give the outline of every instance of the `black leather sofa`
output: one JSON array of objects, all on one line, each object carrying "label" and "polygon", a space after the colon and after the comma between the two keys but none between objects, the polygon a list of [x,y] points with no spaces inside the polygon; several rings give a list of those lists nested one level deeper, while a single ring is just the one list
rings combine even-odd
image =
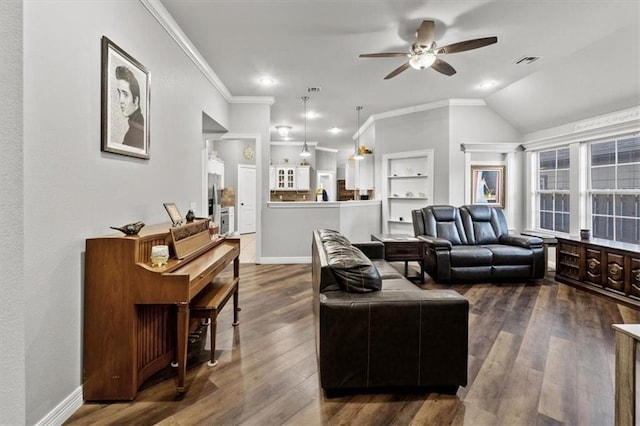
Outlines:
[{"label": "black leather sofa", "polygon": [[329,396],[349,390],[373,390],[393,388],[440,388],[445,392],[455,392],[459,386],[465,386],[467,382],[468,329],[468,301],[454,290],[423,290],[410,282],[384,260],[384,245],[380,242],[353,244],[338,232],[329,230],[314,230],[312,241],[312,268],[313,298],[320,383]]},{"label": "black leather sofa", "polygon": [[412,216],[415,236],[423,240],[425,245],[424,269],[435,281],[445,283],[455,281],[493,281],[515,279],[536,279],[543,278],[546,268],[541,238],[509,234],[505,217],[501,208],[479,205],[470,205],[459,207],[444,205],[435,205],[412,211]]}]

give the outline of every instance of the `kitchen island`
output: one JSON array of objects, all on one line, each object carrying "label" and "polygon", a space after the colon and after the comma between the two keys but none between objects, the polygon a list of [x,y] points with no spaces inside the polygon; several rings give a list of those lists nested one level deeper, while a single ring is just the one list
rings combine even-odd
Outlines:
[{"label": "kitchen island", "polygon": [[361,201],[338,201],[320,202],[310,201],[288,202],[267,202],[267,206],[262,212],[262,216],[268,216],[268,221],[271,225],[269,229],[262,229],[262,235],[263,247],[270,247],[264,253],[271,253],[270,257],[262,257],[262,263],[309,263],[311,259],[311,245],[312,231],[321,228],[333,229],[340,232],[353,242],[369,241],[371,234],[381,233],[382,212],[380,200],[363,200]]}]

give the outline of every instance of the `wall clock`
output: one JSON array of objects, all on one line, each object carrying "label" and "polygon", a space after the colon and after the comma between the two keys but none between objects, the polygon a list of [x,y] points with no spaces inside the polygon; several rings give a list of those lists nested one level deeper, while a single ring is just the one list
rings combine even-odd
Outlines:
[{"label": "wall clock", "polygon": [[250,146],[246,146],[243,150],[243,154],[244,158],[248,160],[252,160],[254,158],[255,154],[253,148]]}]

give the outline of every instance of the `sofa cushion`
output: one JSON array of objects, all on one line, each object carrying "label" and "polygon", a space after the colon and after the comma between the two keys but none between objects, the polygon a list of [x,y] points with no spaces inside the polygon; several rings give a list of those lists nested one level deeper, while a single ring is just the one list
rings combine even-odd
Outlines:
[{"label": "sofa cushion", "polygon": [[338,231],[333,230],[329,229],[319,229],[318,232],[323,243],[329,242],[333,242],[340,243],[346,245],[351,245],[350,241],[343,235]]},{"label": "sofa cushion", "polygon": [[334,247],[333,252],[328,255],[328,263],[340,287],[344,291],[354,293],[363,293],[382,290],[382,281],[377,269],[370,260],[357,248],[350,245],[340,248]]},{"label": "sofa cushion", "polygon": [[489,249],[479,246],[453,246],[450,251],[451,267],[466,267],[487,266],[491,266],[493,257],[492,253]]},{"label": "sofa cushion", "polygon": [[482,246],[491,251],[493,256],[493,265],[531,265],[532,250],[516,246],[511,246],[496,244]]}]

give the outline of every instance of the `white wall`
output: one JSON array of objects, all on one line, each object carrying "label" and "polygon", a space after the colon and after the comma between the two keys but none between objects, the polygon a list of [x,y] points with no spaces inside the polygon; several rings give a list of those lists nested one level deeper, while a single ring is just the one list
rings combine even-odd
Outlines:
[{"label": "white wall", "polygon": [[429,149],[434,149],[434,197],[433,204],[449,204],[449,196],[449,107],[445,106],[433,109],[381,119],[375,121],[376,137],[376,148],[374,152],[376,165],[376,188],[381,188],[382,155],[389,153],[402,152]]},{"label": "white wall", "polygon": [[[450,106],[450,137],[449,168],[451,172],[449,176],[449,199],[451,205],[462,205],[467,203],[465,196],[465,179],[469,179],[468,171],[465,164],[465,154],[460,148],[461,144],[485,143],[498,145],[501,143],[510,144],[522,142],[522,136],[517,129],[488,107],[483,105],[465,106],[455,106]],[[505,211],[507,215],[509,228],[519,231],[523,229],[525,211],[524,200],[524,180],[521,173],[524,159],[524,155],[517,153],[515,161],[519,166],[515,174],[513,170],[507,170],[506,178],[514,179],[513,186],[516,190],[511,193],[507,192],[506,196],[510,197],[506,202]],[[507,157],[500,153],[472,153],[471,162],[487,162],[507,165]]]},{"label": "white wall", "polygon": [[2,106],[0,110],[0,172],[2,189],[0,193],[0,232],[2,236],[0,247],[0,299],[3,305],[0,311],[0,385],[0,424],[25,424],[25,365],[24,361],[25,347],[25,291],[23,279],[24,253],[23,237],[25,233],[23,217],[24,208],[23,197],[23,74],[22,51],[23,34],[22,27],[23,3],[16,1],[0,1],[0,92],[2,96]]},{"label": "white wall", "polygon": [[[24,282],[26,321],[25,325],[26,423],[31,424],[39,420],[80,387],[82,382],[82,326],[84,245],[86,238],[113,232],[109,227],[139,220],[149,224],[168,221],[162,203],[173,200],[184,213],[192,200],[200,203],[204,189],[202,183],[202,112],[228,128],[230,116],[227,103],[139,1],[113,1],[93,2],[24,2],[24,211],[14,211],[15,219],[24,214]],[[149,69],[151,77],[151,157],[148,161],[100,152],[100,39],[105,35]]]}]

